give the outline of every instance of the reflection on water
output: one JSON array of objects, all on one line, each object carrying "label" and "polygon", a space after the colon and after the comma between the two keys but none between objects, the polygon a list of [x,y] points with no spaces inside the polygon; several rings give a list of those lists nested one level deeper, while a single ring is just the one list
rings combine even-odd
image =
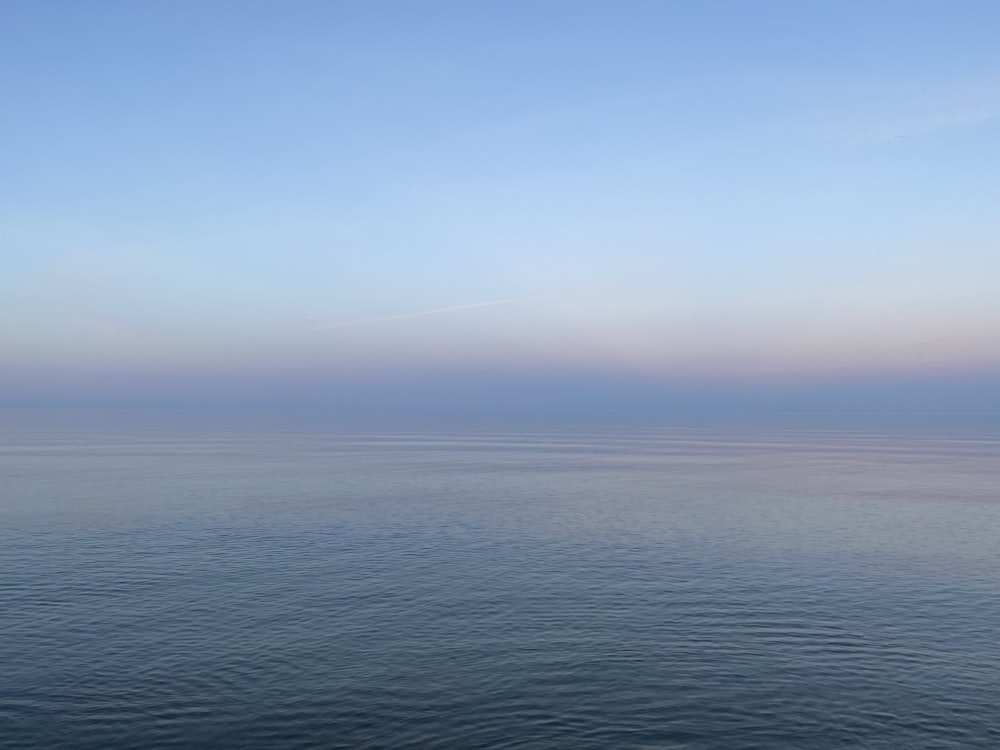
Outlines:
[{"label": "reflection on water", "polygon": [[1000,439],[994,430],[699,427],[617,430],[353,432],[313,422],[225,421],[203,415],[21,415],[9,420],[0,451],[5,524],[0,534],[0,656],[6,675],[0,686],[0,746],[15,748],[315,747],[374,748],[994,748],[1000,746],[1000,593],[996,573],[1000,555]]}]

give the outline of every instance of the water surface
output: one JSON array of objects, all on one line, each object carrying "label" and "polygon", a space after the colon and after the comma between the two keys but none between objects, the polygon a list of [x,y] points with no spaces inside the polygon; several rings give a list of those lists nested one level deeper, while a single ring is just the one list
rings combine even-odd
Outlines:
[{"label": "water surface", "polygon": [[991,428],[711,426],[396,430],[349,429],[333,420],[180,413],[5,412],[1,457],[3,529],[0,533],[0,746],[7,748],[662,748],[694,750],[870,748],[1000,748],[1000,433]]}]

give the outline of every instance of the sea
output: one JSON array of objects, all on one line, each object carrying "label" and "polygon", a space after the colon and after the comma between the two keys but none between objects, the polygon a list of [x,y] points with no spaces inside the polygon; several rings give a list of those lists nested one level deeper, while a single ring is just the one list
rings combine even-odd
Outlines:
[{"label": "sea", "polygon": [[84,750],[351,748],[729,750],[995,750],[1000,747],[1000,419],[963,415],[915,419],[684,415],[654,423],[351,424],[330,413],[294,412],[0,410],[0,748]]}]

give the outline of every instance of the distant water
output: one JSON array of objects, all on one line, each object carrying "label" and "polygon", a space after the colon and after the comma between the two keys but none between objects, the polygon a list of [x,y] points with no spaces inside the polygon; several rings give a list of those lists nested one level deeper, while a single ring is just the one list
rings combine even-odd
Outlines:
[{"label": "distant water", "polygon": [[358,431],[321,420],[227,418],[209,414],[18,412],[1,412],[0,653],[0,747],[73,749],[255,748],[658,748],[666,750],[959,749],[1000,748],[1000,431],[980,428],[678,426],[669,428],[392,431]]}]

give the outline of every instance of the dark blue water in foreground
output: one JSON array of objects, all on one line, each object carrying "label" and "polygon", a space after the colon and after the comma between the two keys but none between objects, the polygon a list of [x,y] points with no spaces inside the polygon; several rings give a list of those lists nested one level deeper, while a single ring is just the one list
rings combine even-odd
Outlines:
[{"label": "dark blue water in foreground", "polygon": [[0,468],[3,475],[0,544],[0,746],[7,748],[652,748],[696,750],[871,749],[1000,748],[1000,432],[987,429],[712,427],[493,431],[353,431],[334,424],[145,413],[119,415],[5,412]]}]

